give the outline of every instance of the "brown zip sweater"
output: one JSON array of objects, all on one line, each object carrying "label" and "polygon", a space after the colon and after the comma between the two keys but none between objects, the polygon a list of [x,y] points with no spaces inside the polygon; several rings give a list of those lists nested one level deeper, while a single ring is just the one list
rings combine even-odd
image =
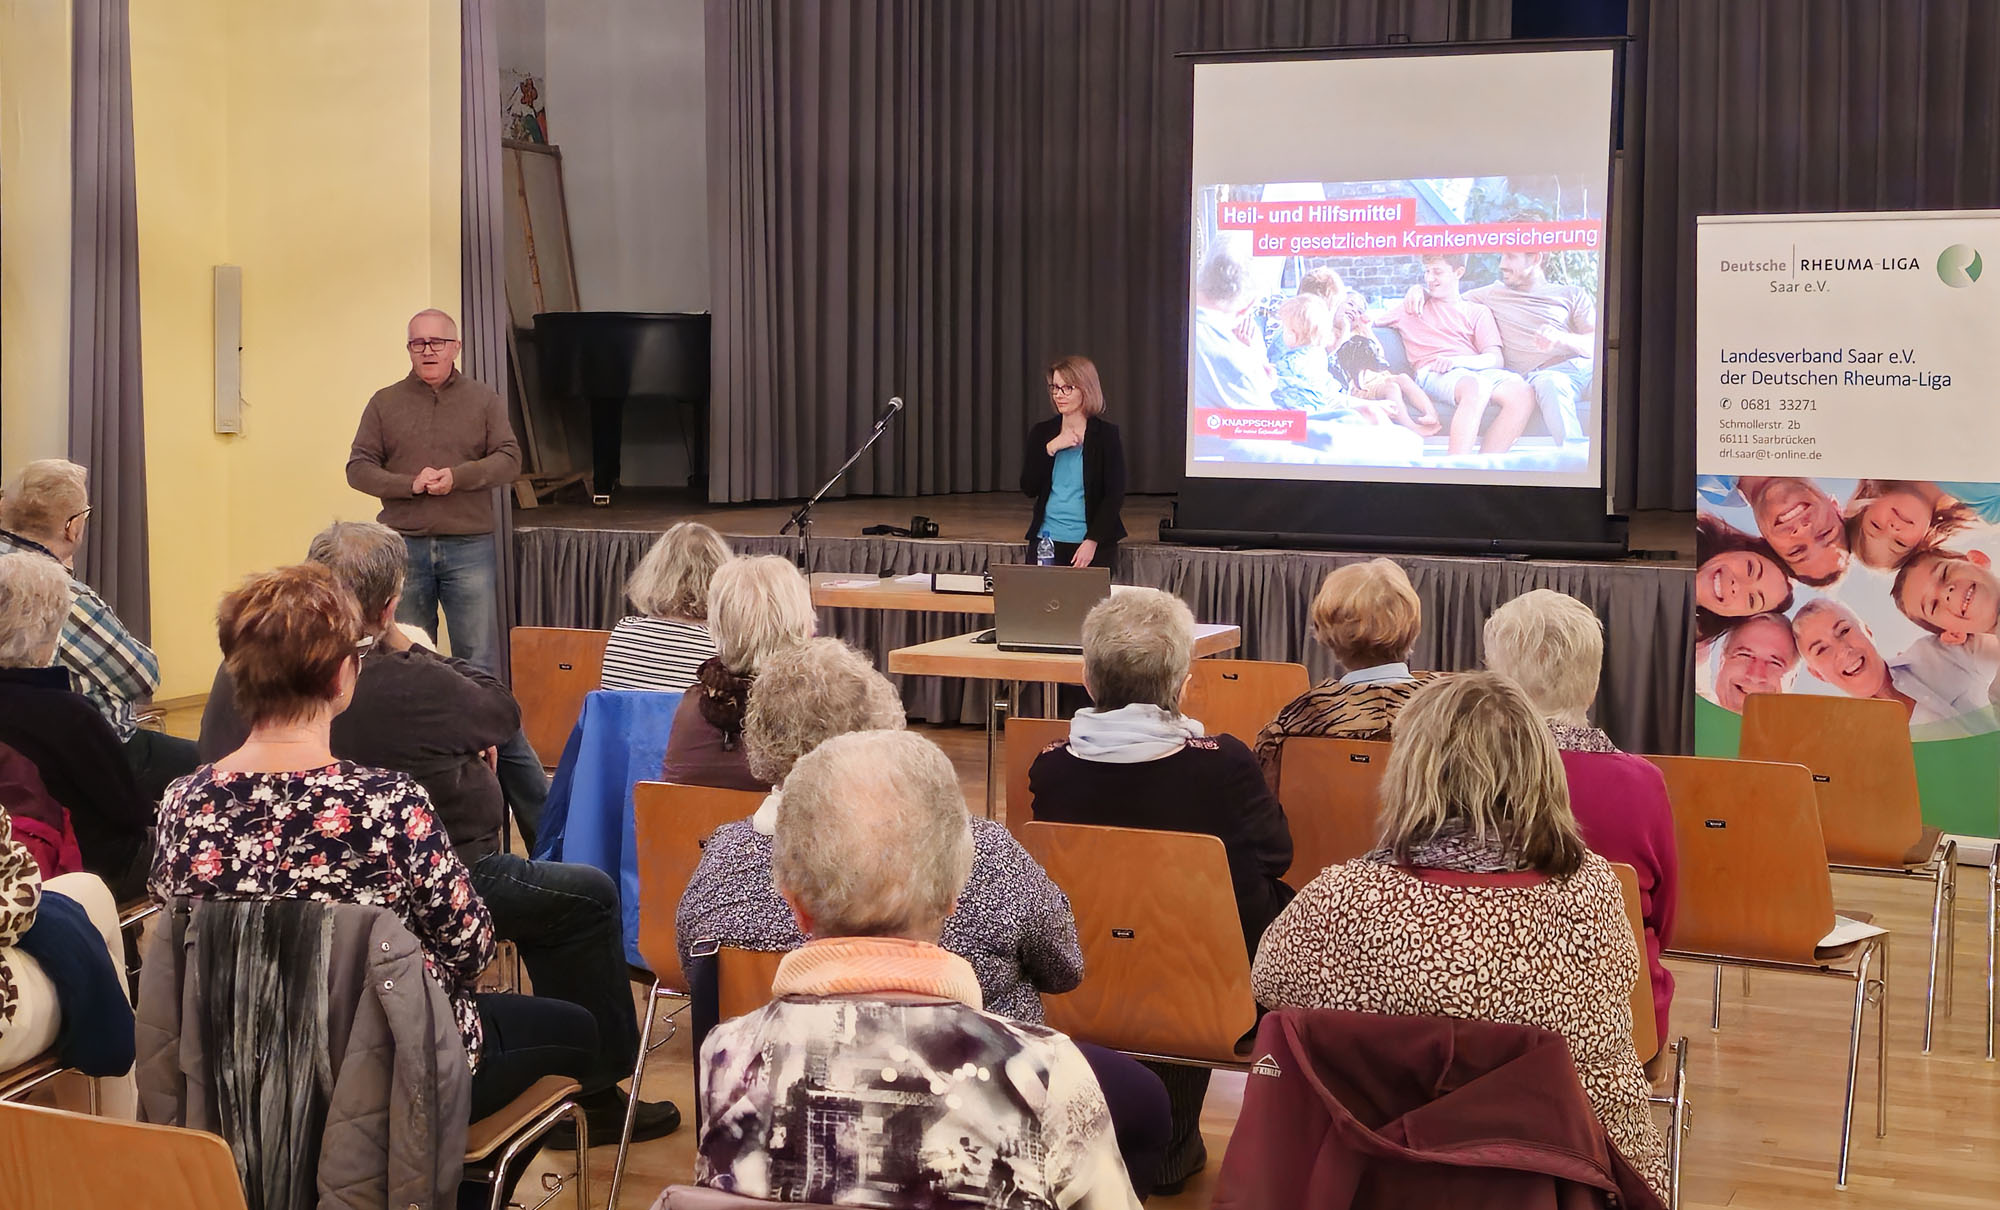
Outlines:
[{"label": "brown zip sweater", "polygon": [[[384,501],[378,521],[407,536],[477,535],[493,532],[494,518],[487,488],[511,482],[520,472],[520,452],[508,421],[505,403],[491,388],[454,370],[435,391],[413,372],[373,395],[364,410],[345,471],[350,486]],[[424,467],[451,468],[454,488],[445,496],[412,493],[413,479]]]}]

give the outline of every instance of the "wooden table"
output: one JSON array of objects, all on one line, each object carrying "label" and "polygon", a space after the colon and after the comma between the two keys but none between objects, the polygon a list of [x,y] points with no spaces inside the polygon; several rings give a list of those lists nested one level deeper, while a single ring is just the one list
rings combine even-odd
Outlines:
[{"label": "wooden table", "polygon": [[[1010,687],[1023,682],[1041,682],[1049,687],[1044,699],[1053,703],[1055,684],[1083,685],[1083,662],[1081,654],[1000,650],[996,645],[975,643],[969,633],[890,651],[886,667],[890,673],[983,679],[988,680],[986,816],[994,817],[996,790],[994,759],[998,734],[998,719],[1015,695]],[[1233,650],[1240,644],[1240,627],[1222,624],[1196,624],[1193,654],[1198,658]],[[1003,694],[999,686],[1009,684],[1010,692]]]},{"label": "wooden table", "polygon": [[810,576],[812,602],[817,607],[829,607],[987,615],[994,611],[992,594],[939,593],[929,589],[927,581],[921,584],[873,577],[856,573],[822,572]]}]

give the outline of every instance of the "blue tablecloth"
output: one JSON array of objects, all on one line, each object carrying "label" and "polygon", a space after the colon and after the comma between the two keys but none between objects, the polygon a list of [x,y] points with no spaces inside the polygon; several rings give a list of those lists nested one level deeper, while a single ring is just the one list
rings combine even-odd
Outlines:
[{"label": "blue tablecloth", "polygon": [[608,872],[619,884],[624,941],[628,962],[643,966],[637,947],[639,894],[632,788],[640,781],[659,779],[673,718],[684,696],[680,693],[599,690],[590,692],[565,747],[551,784],[534,858],[545,860],[580,862]]}]

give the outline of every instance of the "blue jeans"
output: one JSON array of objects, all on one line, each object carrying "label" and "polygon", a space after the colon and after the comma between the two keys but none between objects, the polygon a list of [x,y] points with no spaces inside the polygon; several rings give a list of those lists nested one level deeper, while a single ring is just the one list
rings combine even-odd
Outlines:
[{"label": "blue jeans", "polygon": [[637,1053],[639,1029],[625,961],[618,888],[610,876],[592,866],[532,860],[498,852],[475,861],[470,871],[473,887],[489,909],[497,935],[514,943],[532,980],[537,999],[560,999],[585,1010],[594,1024],[590,1062],[575,1075],[587,1095],[610,1088],[630,1072]]},{"label": "blue jeans", "polygon": [[450,636],[452,653],[490,675],[498,676],[496,573],[495,538],[490,534],[479,535],[405,536],[407,548],[406,578],[397,611],[397,621],[422,628],[434,643],[437,637],[440,605]]}]

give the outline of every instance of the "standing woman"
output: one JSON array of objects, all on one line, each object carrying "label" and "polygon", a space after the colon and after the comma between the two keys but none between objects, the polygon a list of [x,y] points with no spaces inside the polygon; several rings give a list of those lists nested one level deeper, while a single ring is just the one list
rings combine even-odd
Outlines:
[{"label": "standing woman", "polygon": [[1088,358],[1072,354],[1054,361],[1047,370],[1047,390],[1056,415],[1033,426],[1028,433],[1020,489],[1037,502],[1025,536],[1031,550],[1045,533],[1053,540],[1057,565],[1115,567],[1117,544],[1126,534],[1120,515],[1126,487],[1126,473],[1118,428],[1100,417],[1106,405],[1095,366]]}]

